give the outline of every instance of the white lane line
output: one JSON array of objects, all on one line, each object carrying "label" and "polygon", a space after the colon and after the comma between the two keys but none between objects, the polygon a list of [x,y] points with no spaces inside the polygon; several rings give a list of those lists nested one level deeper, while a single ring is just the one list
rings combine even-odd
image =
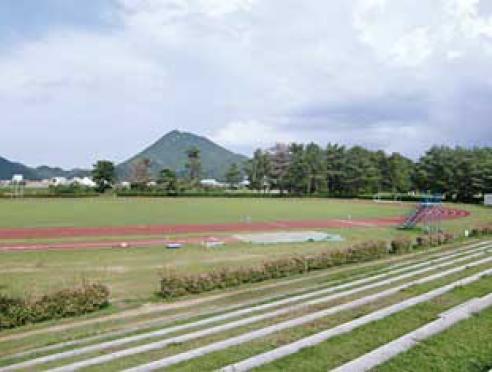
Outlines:
[{"label": "white lane line", "polygon": [[[146,344],[100,356],[74,363],[68,365],[54,370],[59,371],[74,370],[94,365],[112,361],[116,359],[149,351],[163,348],[172,344],[185,342],[198,338],[207,336],[261,321],[290,313],[314,305],[330,301],[367,290],[387,285],[400,280],[463,261],[469,260],[471,258],[480,256],[484,253],[476,253],[465,257],[432,267],[419,270],[408,273],[389,279],[335,294],[330,296],[319,298],[309,301],[264,314],[249,317],[221,325],[190,333],[173,337],[159,341]],[[106,348],[128,343],[127,338],[113,341],[98,345],[94,345],[84,348],[38,358],[30,361],[24,362],[7,367],[10,370],[29,367],[39,364],[58,360],[74,356],[77,356],[90,351],[100,351],[102,345]],[[492,261],[492,257],[445,271],[434,275],[423,281],[424,283],[431,280],[464,270],[477,264],[485,263]],[[389,290],[386,295],[395,293],[414,284],[418,284],[422,283],[422,279]],[[157,332],[165,333],[169,333],[168,328]],[[5,371],[0,368],[1,372]]]},{"label": "white lane line", "polygon": [[407,351],[421,342],[446,330],[456,324],[492,306],[492,293],[481,298],[476,298],[460,305],[440,315],[439,319],[427,324],[422,327],[399,338],[372,351],[333,370],[333,372],[365,372],[388,361],[398,355]]},{"label": "white lane line", "polygon": [[368,227],[375,227],[376,225],[372,223],[362,222],[351,220],[339,219],[335,220],[335,221],[346,224],[355,226]]},{"label": "white lane line", "polygon": [[[148,371],[163,368],[196,358],[204,355],[248,342],[287,329],[303,325],[339,312],[359,307],[377,300],[397,293],[402,290],[418,284],[421,284],[449,275],[451,270],[444,272],[425,278],[372,295],[367,296],[351,302],[299,317],[257,330],[227,339],[172,356],[128,370],[126,371]],[[80,366],[86,366],[75,363],[52,371],[71,371],[76,370]],[[492,256],[487,259],[478,261],[472,264],[465,266],[461,270],[482,264],[492,262]],[[154,344],[151,349],[147,344],[139,350],[147,351],[161,348],[161,345]],[[184,342],[189,340],[189,334],[173,340],[176,342]],[[492,273],[492,268],[480,274],[484,276]],[[129,349],[122,352],[121,356],[128,356]],[[457,273],[457,268],[452,270]],[[130,356],[134,354],[130,351]]]},{"label": "white lane line", "polygon": [[[456,254],[417,264],[404,267],[385,273],[347,283],[337,286],[288,298],[270,303],[247,308],[186,324],[166,328],[156,331],[122,338],[49,355],[11,365],[4,368],[0,368],[0,372],[16,370],[22,368],[28,368],[37,365],[77,356],[92,352],[99,351],[150,338],[164,336],[171,333],[185,330],[221,321],[299,301],[313,297],[334,292],[384,278],[396,273],[422,267],[426,268],[409,272],[399,276],[387,279],[382,282],[377,282],[333,295],[325,298],[316,299],[311,301],[278,310],[273,312],[244,319],[193,333],[194,338],[223,331],[281,315],[308,306],[325,302],[394,282],[443,267],[479,257],[487,252],[491,248],[487,246],[471,251],[477,253]],[[132,348],[93,359],[97,361],[111,357],[115,359],[119,354]],[[147,347],[157,344],[168,344],[174,342],[177,337],[142,346]],[[439,265],[431,266],[437,262],[441,262],[455,256],[463,256],[457,259],[447,261]],[[86,363],[94,360],[90,358]]]},{"label": "white lane line", "polygon": [[[470,284],[479,280],[484,277],[492,275],[492,268],[477,274],[455,282],[419,296],[413,297],[404,301],[376,311],[354,320],[286,345],[280,347],[237,363],[224,367],[220,372],[234,372],[247,371],[296,353],[306,348],[315,346],[333,337],[348,333],[357,328],[375,321],[380,320],[416,305],[430,300],[442,295],[456,288]],[[165,365],[159,361],[128,370],[133,372],[154,370],[156,368],[160,368]],[[180,360],[171,360],[164,360],[167,365],[175,364],[180,362]]]}]

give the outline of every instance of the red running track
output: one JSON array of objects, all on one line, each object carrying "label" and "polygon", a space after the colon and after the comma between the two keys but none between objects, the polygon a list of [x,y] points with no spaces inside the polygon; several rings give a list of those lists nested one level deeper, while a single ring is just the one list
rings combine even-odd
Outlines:
[{"label": "red running track", "polygon": [[369,227],[393,225],[402,222],[404,218],[398,217],[389,217],[391,218],[346,220],[341,219],[319,220],[289,221],[258,222],[244,223],[210,224],[157,225],[128,226],[110,227],[90,227],[86,228],[72,227],[40,228],[26,228],[0,229],[0,239],[49,239],[65,237],[96,237],[100,236],[163,235],[161,234],[173,235],[197,233],[200,234],[213,233],[255,231],[266,231],[284,229],[307,228],[340,228],[357,225],[361,227]]},{"label": "red running track", "polygon": [[[101,241],[75,242],[32,243],[10,244],[0,244],[0,252],[5,251],[28,251],[51,250],[93,249],[98,248],[139,248],[173,243],[192,244],[202,244],[206,242],[220,241],[226,243],[236,243],[239,241],[231,235],[218,237],[210,236],[197,236],[189,237],[153,239],[107,240]],[[230,233],[239,232],[260,232],[280,230],[332,228],[364,228],[394,226],[402,223],[404,219],[400,217],[395,217],[386,219],[370,220],[342,220],[288,221],[265,223],[250,223],[219,225],[196,225],[202,227],[209,226],[215,228],[213,231],[207,230],[208,233],[215,232],[226,232]],[[150,230],[148,229],[144,231],[152,231],[152,235],[157,231],[173,232],[182,231],[181,229],[175,229],[174,226],[149,226]],[[138,227],[139,234],[141,235],[144,227]],[[186,225],[193,228],[195,225]],[[185,232],[191,232],[187,228]],[[161,229],[166,227],[166,231]]]},{"label": "red running track", "polygon": [[[342,219],[268,222],[224,224],[176,225],[160,225],[138,226],[75,228],[71,227],[63,228],[32,228],[0,229],[0,239],[29,239],[75,237],[117,236],[175,234],[200,233],[207,234],[216,232],[223,233],[271,231],[278,230],[334,228],[348,228],[352,227],[361,228],[396,226],[404,222],[406,217],[388,217],[390,218],[346,220]],[[219,239],[209,236],[201,236],[173,239],[152,239],[79,242],[62,242],[37,244],[33,243],[19,244],[0,244],[0,251],[42,250],[53,249],[82,249],[112,247],[122,248],[122,244],[126,244],[130,247],[141,247],[152,246],[174,242],[193,244],[199,244],[205,241],[213,241]],[[453,219],[467,217],[470,213],[462,210],[447,208],[438,208],[427,214],[426,218]],[[231,243],[237,241],[232,236],[220,237],[220,241]]]}]

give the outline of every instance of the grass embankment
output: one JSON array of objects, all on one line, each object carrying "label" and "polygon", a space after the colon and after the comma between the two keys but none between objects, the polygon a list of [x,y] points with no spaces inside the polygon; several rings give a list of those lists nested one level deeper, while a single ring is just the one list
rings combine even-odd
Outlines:
[{"label": "grass embankment", "polygon": [[414,348],[376,369],[379,372],[406,371],[433,371],[440,370],[449,372],[478,371],[487,372],[492,369],[492,309],[488,309],[440,334],[422,342]]},{"label": "grass embankment", "polygon": [[[434,300],[421,304],[377,322],[362,327],[346,335],[336,337],[315,347],[304,350],[292,356],[258,369],[260,371],[296,371],[300,370],[319,371],[326,371],[354,359],[426,324],[436,319],[439,314],[468,300],[488,294],[492,283],[492,278],[489,277],[471,285],[459,288]],[[483,354],[491,349],[490,343],[479,346],[478,343],[492,339],[490,332],[486,335],[480,335],[469,330],[452,341],[454,347],[463,348],[462,352],[455,355],[454,360],[446,360],[449,340],[449,331],[436,337],[447,339],[442,341],[440,345],[435,343],[435,338],[426,341],[416,349],[410,350],[409,355],[401,356],[376,370],[386,371],[463,371],[487,371],[492,361],[492,354]],[[489,324],[488,316],[483,314],[482,324]],[[467,326],[470,321],[455,326],[459,329]],[[420,290],[416,288],[410,291],[416,294]],[[472,359],[466,359],[467,354]]]},{"label": "grass embankment", "polygon": [[[293,361],[288,358],[272,365],[266,366],[267,370],[297,370],[301,367],[305,370],[322,371],[344,362],[349,357],[363,352],[368,349],[375,347],[430,321],[443,311],[455,306],[474,297],[481,296],[489,292],[492,278],[488,278],[455,290],[426,303],[417,306],[378,322],[372,323],[349,334],[332,339],[330,346],[320,345],[322,351],[311,348],[311,354],[296,354],[297,360]],[[342,323],[359,317],[370,312],[442,286],[490,267],[490,264],[483,264],[474,268],[410,288],[356,309],[342,312],[322,318],[303,326],[295,327],[234,347],[208,355],[192,361],[172,367],[168,370],[190,371],[195,370],[214,370],[228,363],[240,360]],[[109,371],[116,370],[172,355],[253,330],[260,329],[294,317],[302,317],[306,314],[334,305],[347,302],[363,296],[393,287],[393,285],[382,283],[381,288],[369,290],[322,304],[312,306],[261,322],[183,343],[172,344],[165,348],[122,358],[112,362],[87,369],[97,371],[102,370]],[[81,357],[72,358],[61,362],[48,363],[46,367],[54,367],[101,354],[97,352]],[[443,270],[431,270],[426,274],[415,275],[417,279]],[[142,342],[136,342],[125,347],[136,346]],[[350,346],[345,345],[343,339],[349,340]],[[450,265],[451,267],[463,265],[463,263]],[[401,285],[409,280],[400,280]],[[354,339],[360,343],[358,348]],[[113,348],[110,352],[118,350]]]},{"label": "grass embankment", "polygon": [[232,307],[243,306],[267,302],[290,295],[304,293],[331,285],[334,285],[333,281],[342,281],[350,279],[356,279],[370,275],[381,270],[390,270],[389,264],[396,264],[427,263],[429,258],[445,252],[441,249],[434,249],[430,252],[425,251],[410,255],[393,257],[379,261],[336,268],[317,273],[308,274],[286,279],[273,280],[266,283],[245,286],[238,289],[217,292],[212,294],[189,298],[170,304],[155,304],[124,311],[111,307],[97,314],[76,319],[70,319],[42,324],[26,326],[21,329],[4,331],[0,338],[0,355],[7,353],[11,354],[20,351],[81,337],[90,336],[104,332],[119,331],[135,326],[147,329],[172,323],[180,319],[189,320],[201,314],[228,311]]}]

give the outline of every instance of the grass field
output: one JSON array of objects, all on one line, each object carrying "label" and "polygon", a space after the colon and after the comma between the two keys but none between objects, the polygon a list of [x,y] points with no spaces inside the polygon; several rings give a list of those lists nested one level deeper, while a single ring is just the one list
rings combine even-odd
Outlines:
[{"label": "grass field", "polygon": [[256,222],[280,220],[296,220],[346,218],[350,215],[354,218],[373,218],[397,216],[410,211],[411,207],[404,204],[378,204],[368,201],[321,199],[282,199],[186,198],[86,198],[82,199],[0,199],[0,227],[72,227],[177,224],[226,223],[239,222],[247,216]]},{"label": "grass field", "polygon": [[158,274],[160,270],[172,269],[180,273],[195,273],[219,267],[235,267],[243,265],[251,265],[275,257],[298,254],[307,254],[331,247],[335,248],[371,238],[378,239],[389,239],[401,233],[391,229],[371,229],[364,232],[360,230],[330,230],[330,232],[342,234],[347,241],[341,242],[325,243],[262,245],[239,244],[212,249],[196,245],[188,245],[182,250],[168,250],[163,247],[156,247],[133,249],[102,249],[58,251],[8,252],[0,253],[0,289],[13,294],[38,294],[77,284],[84,280],[97,281],[109,285],[114,300],[134,299],[147,300],[153,297],[153,293],[158,289]]},{"label": "grass field", "polygon": [[[172,269],[181,273],[195,273],[217,267],[231,267],[258,263],[273,257],[297,254],[309,254],[325,248],[344,246],[368,239],[390,239],[402,235],[417,236],[418,231],[403,232],[394,228],[346,229],[330,229],[329,232],[342,235],[346,241],[339,243],[281,244],[270,246],[238,244],[210,250],[198,245],[188,245],[182,250],[166,250],[162,246],[136,249],[99,249],[64,251],[8,252],[0,253],[0,291],[17,295],[37,295],[79,283],[84,280],[96,281],[109,285],[114,302],[154,300],[154,293],[158,288],[158,274],[160,270]],[[413,207],[408,204],[379,204],[369,201],[317,199],[148,199],[46,199],[0,200],[0,227],[120,225],[135,224],[234,222],[247,215],[258,220],[314,219],[321,218],[346,218],[349,214],[355,218],[365,218],[401,215],[409,212]],[[465,219],[444,222],[444,227],[456,231],[461,231],[478,223],[492,220],[491,209],[475,206],[452,206],[470,210],[473,214]],[[89,238],[64,238],[65,241],[92,240]],[[38,244],[44,240],[35,240]],[[24,242],[18,239],[15,243]]]}]

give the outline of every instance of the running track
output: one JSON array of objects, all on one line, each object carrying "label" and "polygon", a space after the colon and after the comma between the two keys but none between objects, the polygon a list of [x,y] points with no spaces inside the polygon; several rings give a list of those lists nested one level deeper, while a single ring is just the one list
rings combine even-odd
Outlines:
[{"label": "running track", "polygon": [[[51,239],[81,237],[126,236],[197,234],[205,235],[185,238],[169,239],[164,237],[160,239],[151,239],[78,242],[62,242],[37,244],[33,243],[19,244],[0,244],[0,251],[40,250],[55,249],[83,249],[109,247],[122,247],[122,243],[127,243],[129,247],[143,247],[176,242],[195,244],[199,244],[205,241],[219,240],[206,234],[215,233],[252,232],[301,229],[344,228],[363,228],[396,226],[405,221],[406,217],[390,217],[375,219],[355,219],[351,220],[341,219],[293,221],[257,222],[249,223],[161,225],[124,226],[112,227],[97,227],[81,228],[73,227],[0,229],[0,239],[6,240],[11,239]],[[450,208],[439,208],[427,216],[433,219],[437,217],[447,220],[466,217],[471,214],[466,211]],[[231,243],[237,241],[232,236],[220,237],[220,241]]]}]

